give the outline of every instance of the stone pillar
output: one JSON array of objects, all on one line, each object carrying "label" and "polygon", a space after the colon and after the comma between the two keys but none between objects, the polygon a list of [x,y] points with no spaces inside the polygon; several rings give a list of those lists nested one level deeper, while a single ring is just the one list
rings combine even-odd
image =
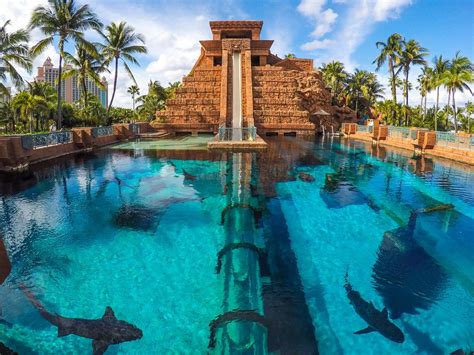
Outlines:
[{"label": "stone pillar", "polygon": [[221,80],[220,103],[220,108],[219,125],[226,125],[227,123],[228,99],[227,101],[228,95],[228,83],[229,61],[229,55],[228,50],[224,49],[222,51],[222,57]]},{"label": "stone pillar", "polygon": [[245,81],[242,83],[243,87],[243,91],[244,91],[242,96],[245,97],[245,106],[243,110],[243,123],[245,127],[254,126],[253,109],[253,90],[252,75],[251,56],[251,52],[250,48],[244,52],[245,61],[244,62],[245,66],[243,70]]}]

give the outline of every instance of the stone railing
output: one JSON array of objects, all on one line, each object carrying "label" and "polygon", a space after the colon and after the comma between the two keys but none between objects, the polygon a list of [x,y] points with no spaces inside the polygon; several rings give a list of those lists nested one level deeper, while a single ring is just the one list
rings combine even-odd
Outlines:
[{"label": "stone railing", "polygon": [[467,135],[458,135],[452,132],[444,132],[436,131],[436,145],[441,146],[452,148],[474,151],[474,137]]},{"label": "stone railing", "polygon": [[114,124],[113,126],[99,127],[81,127],[73,128],[69,131],[64,131],[41,134],[6,136],[0,136],[0,171],[9,172],[21,171],[28,168],[28,164],[51,159],[57,157],[82,151],[85,149],[92,149],[135,137],[142,132],[152,131],[153,129],[148,123],[140,122],[133,125],[125,124]]},{"label": "stone railing", "polygon": [[93,138],[97,138],[100,137],[113,135],[113,127],[111,126],[105,126],[101,127],[93,127],[91,130],[91,134]]},{"label": "stone railing", "polygon": [[369,132],[368,127],[367,125],[357,125],[357,132],[363,133],[365,132]]},{"label": "stone railing", "polygon": [[62,131],[58,132],[54,132],[43,134],[34,134],[21,136],[21,141],[23,149],[35,149],[47,147],[57,145],[64,144],[72,142],[72,133],[69,131]]},{"label": "stone railing", "polygon": [[410,135],[410,129],[408,128],[402,127],[388,126],[388,136],[392,138],[403,139],[407,139]]}]

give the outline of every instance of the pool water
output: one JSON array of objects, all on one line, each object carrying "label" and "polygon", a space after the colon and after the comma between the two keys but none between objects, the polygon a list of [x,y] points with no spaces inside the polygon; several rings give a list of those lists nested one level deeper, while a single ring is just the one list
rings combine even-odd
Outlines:
[{"label": "pool water", "polygon": [[[109,346],[106,354],[203,354],[207,353],[284,354],[445,354],[459,349],[474,350],[474,169],[451,162],[412,157],[405,152],[372,147],[364,143],[337,139],[268,138],[269,148],[266,153],[211,153],[204,149],[208,137],[189,137],[172,140],[130,142],[37,168],[29,177],[1,182],[0,232],[13,269],[0,288],[0,342],[21,354],[92,354],[92,340],[75,335],[58,337],[58,328],[44,319],[20,289],[25,286],[50,312],[71,318],[100,319],[109,305],[117,317],[142,329],[143,338]],[[351,304],[344,286],[346,282],[379,312],[387,308],[389,320],[404,333],[404,343],[394,342],[377,332],[353,335],[368,325]],[[450,203],[452,208],[424,213],[423,209]]]}]

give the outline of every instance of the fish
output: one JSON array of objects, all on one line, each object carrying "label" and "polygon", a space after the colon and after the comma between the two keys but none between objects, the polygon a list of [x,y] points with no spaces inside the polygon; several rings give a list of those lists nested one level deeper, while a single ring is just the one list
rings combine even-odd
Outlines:
[{"label": "fish", "polygon": [[353,333],[357,335],[365,334],[376,331],[386,338],[397,343],[403,343],[405,339],[404,332],[388,319],[388,312],[386,308],[381,311],[377,310],[373,303],[365,301],[359,292],[354,290],[348,279],[348,274],[346,271],[344,287],[349,300],[356,312],[368,325],[367,327]]},{"label": "fish", "polygon": [[25,285],[20,285],[20,287],[28,299],[41,315],[47,321],[58,328],[58,337],[63,337],[72,334],[85,338],[92,339],[93,355],[100,355],[104,353],[110,345],[141,339],[144,333],[139,328],[132,324],[122,320],[118,320],[110,306],[106,307],[104,315],[98,319],[91,319],[69,318],[63,317],[57,314],[50,313],[34,296]]}]

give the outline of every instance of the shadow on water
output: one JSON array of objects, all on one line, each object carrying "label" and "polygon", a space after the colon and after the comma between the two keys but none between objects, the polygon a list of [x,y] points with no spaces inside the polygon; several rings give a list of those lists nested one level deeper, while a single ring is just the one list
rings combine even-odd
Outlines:
[{"label": "shadow on water", "polygon": [[342,208],[351,205],[356,205],[371,204],[368,198],[361,192],[346,178],[342,172],[331,174],[326,174],[325,183],[324,187],[320,191],[320,195],[328,208]]},{"label": "shadow on water", "polygon": [[267,204],[270,214],[265,216],[263,223],[265,227],[265,245],[267,249],[272,282],[263,288],[263,293],[266,318],[269,320],[269,341],[268,348],[270,352],[278,350],[282,354],[317,354],[317,342],[314,335],[315,331],[307,305],[294,253],[292,248],[284,216],[278,199],[270,199]]},{"label": "shadow on water", "polygon": [[447,287],[448,276],[442,267],[415,241],[414,236],[416,225],[416,216],[414,212],[407,226],[385,233],[377,254],[377,259],[373,267],[373,279],[374,287],[384,300],[384,304],[389,310],[392,319],[398,319],[403,313],[412,314],[418,314],[419,309],[428,310],[430,306],[441,298],[443,291]]},{"label": "shadow on water", "polygon": [[423,332],[409,323],[404,321],[402,321],[403,326],[405,333],[409,335],[409,336],[413,342],[417,347],[417,353],[421,353],[433,355],[441,355],[445,352],[435,344],[432,340],[429,334]]}]

